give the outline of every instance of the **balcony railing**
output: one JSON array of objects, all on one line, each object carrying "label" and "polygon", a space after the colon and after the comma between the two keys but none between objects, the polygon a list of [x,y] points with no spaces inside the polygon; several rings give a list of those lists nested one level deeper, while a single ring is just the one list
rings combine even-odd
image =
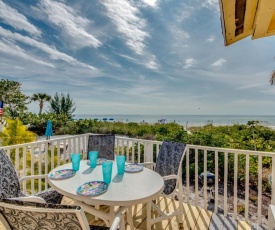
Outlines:
[{"label": "balcony railing", "polygon": [[[247,222],[267,225],[266,218],[269,204],[275,204],[275,189],[271,189],[271,191],[263,203],[263,160],[270,159],[271,165],[270,172],[273,178],[275,178],[275,153],[210,147],[193,145],[187,145],[187,150],[183,165],[183,178],[185,202],[205,209],[209,208],[212,199],[213,212],[232,216],[236,219],[240,219],[244,218]],[[83,134],[61,138],[3,147],[13,162],[19,176],[46,174],[55,167],[70,161],[70,157],[72,153],[82,153],[85,159],[87,152],[88,140],[89,134]],[[121,154],[125,155],[128,162],[135,162],[139,163],[156,161],[157,156],[162,142],[129,138],[126,137],[116,136],[115,154]],[[22,185],[22,191],[33,194],[49,187],[48,182],[42,179],[32,180],[28,184],[24,181]],[[206,176],[208,170],[215,174],[215,179],[212,190],[214,195],[210,201],[207,187],[207,178],[205,177],[200,182],[199,174],[203,172]],[[258,170],[255,176],[255,169],[250,169],[250,164],[251,160],[257,162]],[[240,206],[240,201],[243,195],[244,202]],[[250,191],[254,191],[253,196]],[[253,218],[250,216],[253,212]]]}]

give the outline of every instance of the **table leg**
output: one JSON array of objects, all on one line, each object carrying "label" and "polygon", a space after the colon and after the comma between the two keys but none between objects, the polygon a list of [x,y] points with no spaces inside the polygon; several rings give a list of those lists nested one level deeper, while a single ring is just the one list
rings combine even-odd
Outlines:
[{"label": "table leg", "polygon": [[130,229],[133,230],[134,230],[133,218],[132,213],[132,206],[128,206],[127,209],[127,221],[130,226]]},{"label": "table leg", "polygon": [[[110,223],[112,223],[114,219],[116,214],[115,209],[115,207],[114,206],[110,206],[109,217],[110,215],[110,221],[111,219]],[[109,225],[108,227],[110,227]]]},{"label": "table leg", "polygon": [[[100,205],[95,205],[95,209],[99,209],[98,210],[100,209]],[[98,221],[98,217],[96,215],[95,217],[95,221]]]},{"label": "table leg", "polygon": [[150,230],[151,228],[151,201],[147,202],[147,206],[146,204],[147,210],[147,220],[146,218],[147,222],[146,220],[147,227],[147,230]]}]

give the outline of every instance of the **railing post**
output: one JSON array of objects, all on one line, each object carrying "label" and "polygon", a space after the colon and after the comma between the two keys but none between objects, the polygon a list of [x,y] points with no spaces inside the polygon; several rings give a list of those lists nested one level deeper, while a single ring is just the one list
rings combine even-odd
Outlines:
[{"label": "railing post", "polygon": [[144,143],[144,162],[152,162],[153,160],[153,144],[151,143],[146,143],[148,142]]},{"label": "railing post", "polygon": [[273,156],[272,159],[272,179],[271,194],[271,204],[274,205],[275,205],[275,189],[273,189],[275,184],[275,156]]}]

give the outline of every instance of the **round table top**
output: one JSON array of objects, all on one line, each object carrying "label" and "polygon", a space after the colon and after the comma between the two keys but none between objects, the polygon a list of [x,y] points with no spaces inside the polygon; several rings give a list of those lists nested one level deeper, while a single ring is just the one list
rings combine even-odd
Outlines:
[{"label": "round table top", "polygon": [[[90,181],[103,181],[102,165],[98,165],[93,169],[87,164],[87,160],[82,160],[80,163],[80,169],[76,173],[76,175],[70,178],[61,180],[53,180],[49,179],[49,183],[53,189],[70,198],[76,200],[85,202],[86,204],[95,205],[97,204],[115,206],[128,206],[149,201],[157,197],[162,192],[164,185],[164,180],[159,174],[149,169],[145,168],[140,172],[134,173],[129,173],[125,172],[124,175],[118,175],[115,160],[113,163],[112,180],[106,192],[97,196],[86,196],[77,194],[77,188],[83,184]],[[63,169],[72,169],[72,163],[68,163],[53,169],[49,174],[55,171]]]}]

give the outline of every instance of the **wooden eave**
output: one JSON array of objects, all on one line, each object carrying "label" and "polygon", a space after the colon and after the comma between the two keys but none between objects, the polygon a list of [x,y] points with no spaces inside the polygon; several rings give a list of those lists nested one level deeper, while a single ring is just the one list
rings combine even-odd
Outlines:
[{"label": "wooden eave", "polygon": [[273,0],[259,0],[258,8],[257,13],[255,19],[253,30],[252,39],[254,39],[275,35],[275,13],[274,15],[275,9],[275,1]]},{"label": "wooden eave", "polygon": [[227,46],[244,38],[252,34],[254,29],[254,22],[258,4],[258,0],[220,0],[221,22],[225,45]]}]

